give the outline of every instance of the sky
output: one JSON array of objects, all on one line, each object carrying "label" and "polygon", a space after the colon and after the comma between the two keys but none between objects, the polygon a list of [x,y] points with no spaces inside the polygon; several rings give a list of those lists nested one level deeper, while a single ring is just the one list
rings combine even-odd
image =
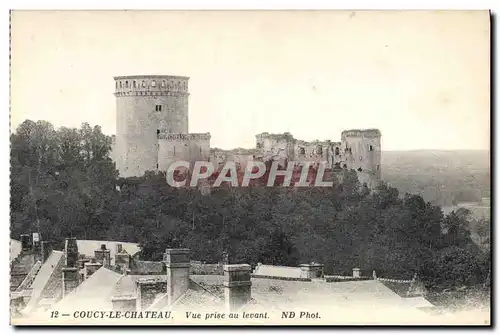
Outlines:
[{"label": "sky", "polygon": [[357,128],[378,128],[382,132],[382,150],[455,149],[490,149],[490,32],[489,13],[485,11],[395,11],[381,12],[359,11],[187,11],[14,11],[11,18],[11,127],[13,131],[25,119],[49,121],[56,126],[79,127],[82,122],[101,126],[106,134],[115,134],[115,117],[114,76],[145,74],[183,75],[189,77],[189,131],[195,133],[211,132],[211,148],[255,147],[255,135],[262,132],[279,133],[290,132],[298,139],[339,141],[342,130]]}]

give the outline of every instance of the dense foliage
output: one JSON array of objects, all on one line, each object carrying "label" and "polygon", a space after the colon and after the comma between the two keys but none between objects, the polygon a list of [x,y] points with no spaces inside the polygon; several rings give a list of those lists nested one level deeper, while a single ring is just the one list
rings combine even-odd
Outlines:
[{"label": "dense foliage", "polygon": [[[110,140],[97,128],[84,123],[80,129],[55,129],[47,122],[25,121],[11,137],[11,234],[13,238],[30,231],[39,231],[44,239],[61,243],[65,237],[73,236],[83,239],[112,240],[138,242],[143,246],[141,257],[148,259],[160,259],[164,248],[186,247],[192,249],[192,259],[210,262],[220,262],[227,251],[231,262],[262,263],[282,265],[293,265],[313,261],[325,263],[325,273],[348,274],[356,266],[369,271],[376,270],[379,275],[410,279],[416,271],[430,288],[469,286],[484,282],[489,272],[489,250],[480,248],[472,242],[469,230],[469,217],[465,211],[453,212],[445,217],[440,209],[417,195],[400,195],[398,190],[382,182],[372,194],[359,185],[355,171],[343,171],[342,182],[333,187],[263,187],[257,186],[232,188],[223,184],[206,195],[195,188],[174,188],[167,185],[164,174],[148,173],[140,178],[120,179],[109,156]],[[489,243],[489,223],[478,223],[485,235],[485,243]]]}]

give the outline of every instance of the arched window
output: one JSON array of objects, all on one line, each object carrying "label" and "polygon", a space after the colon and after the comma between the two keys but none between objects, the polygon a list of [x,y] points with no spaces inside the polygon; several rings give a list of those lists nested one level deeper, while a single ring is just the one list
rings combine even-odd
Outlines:
[{"label": "arched window", "polygon": [[161,87],[165,87],[165,81],[163,80],[161,84]]},{"label": "arched window", "polygon": [[337,146],[335,149],[335,155],[339,155],[340,154],[339,149]]},{"label": "arched window", "polygon": [[183,90],[186,91],[187,91],[187,82],[184,82],[183,86]]},{"label": "arched window", "polygon": [[374,149],[372,145],[369,145],[369,149],[370,153],[372,151],[374,151]]},{"label": "arched window", "polygon": [[119,86],[120,84],[120,88],[122,88],[122,82],[120,82]]},{"label": "arched window", "polygon": [[305,155],[305,148],[304,147],[300,147],[299,150],[299,154],[301,155]]},{"label": "arched window", "polygon": [[145,88],[146,86],[146,82],[144,79],[142,82],[142,87]]},{"label": "arched window", "polygon": [[151,83],[152,88],[153,87],[156,87],[156,83],[154,79]]},{"label": "arched window", "polygon": [[133,88],[136,88],[136,82],[134,79],[133,84]]},{"label": "arched window", "polygon": [[118,82],[116,82],[115,84],[116,88],[115,86],[116,90],[118,87]]},{"label": "arched window", "polygon": [[125,88],[128,88],[129,86],[128,81],[125,81]]}]

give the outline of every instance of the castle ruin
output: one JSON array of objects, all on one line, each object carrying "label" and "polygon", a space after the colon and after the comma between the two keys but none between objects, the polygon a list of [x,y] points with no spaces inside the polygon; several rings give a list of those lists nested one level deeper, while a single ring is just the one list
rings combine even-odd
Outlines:
[{"label": "castle ruin", "polygon": [[210,133],[188,133],[188,100],[189,94],[188,85],[189,77],[164,75],[115,76],[116,118],[116,134],[113,138],[112,155],[121,177],[141,176],[147,171],[166,171],[172,162],[182,160],[191,162],[198,161],[211,161],[216,167],[228,161],[233,161],[244,166],[246,162],[254,160],[267,161],[271,160],[282,162],[293,161],[326,162],[327,168],[334,170],[353,169],[357,171],[361,183],[365,183],[372,188],[381,180],[381,134],[378,129],[348,130],[341,132],[341,142],[325,141],[306,142],[294,138],[290,133],[276,134],[263,133],[256,135],[256,147],[252,149],[242,149],[224,150],[210,147]]}]

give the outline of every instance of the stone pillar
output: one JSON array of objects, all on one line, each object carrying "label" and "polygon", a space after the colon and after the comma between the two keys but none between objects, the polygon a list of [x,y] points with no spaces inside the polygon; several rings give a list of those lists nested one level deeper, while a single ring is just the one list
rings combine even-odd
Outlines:
[{"label": "stone pillar", "polygon": [[232,265],[224,265],[224,289],[226,308],[229,312],[237,310],[246,304],[251,298],[251,266],[247,264],[236,264]]},{"label": "stone pillar", "polygon": [[77,242],[76,238],[66,238],[65,243],[65,250],[66,264],[65,264],[67,268],[76,268],[76,263],[78,259],[78,249]]},{"label": "stone pillar", "polygon": [[114,311],[135,311],[137,307],[136,305],[137,303],[137,297],[129,295],[125,296],[118,296],[112,297],[112,307]]},{"label": "stone pillar", "polygon": [[315,263],[312,263],[308,264],[302,264],[300,265],[301,273],[301,278],[309,278],[311,279],[322,278],[324,274],[323,272],[324,270],[324,266],[323,264]]},{"label": "stone pillar", "polygon": [[167,290],[168,304],[170,305],[174,303],[176,299],[186,292],[189,286],[189,278],[190,262],[189,249],[166,249],[163,260],[167,269]]},{"label": "stone pillar", "polygon": [[67,267],[62,269],[62,290],[63,298],[74,290],[79,284],[79,276],[78,269],[75,267]]},{"label": "stone pillar", "polygon": [[354,268],[353,269],[353,277],[355,278],[359,278],[361,274],[361,272],[360,268],[356,268],[358,267]]}]

